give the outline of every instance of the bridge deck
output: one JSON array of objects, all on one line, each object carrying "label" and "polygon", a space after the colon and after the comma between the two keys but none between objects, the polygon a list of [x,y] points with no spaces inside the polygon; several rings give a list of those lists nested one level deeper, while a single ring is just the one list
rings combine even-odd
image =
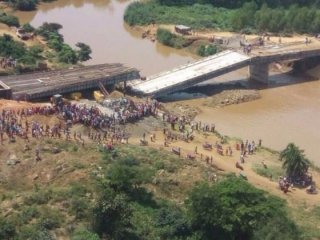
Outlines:
[{"label": "bridge deck", "polygon": [[62,94],[94,88],[98,88],[98,82],[101,81],[105,85],[133,79],[139,75],[136,69],[127,67],[121,64],[102,64],[98,65],[95,65],[83,67],[76,67],[72,69],[58,70],[39,73],[18,75],[15,76],[1,77],[0,81],[9,86],[13,92],[13,96],[26,96],[27,99],[34,99],[48,97],[58,93]]},{"label": "bridge deck", "polygon": [[203,76],[207,74],[211,74],[225,68],[228,68],[241,63],[248,62],[251,58],[236,52],[227,50],[213,56],[194,62],[190,64],[184,65],[171,71],[162,73],[158,75],[152,76],[148,78],[144,81],[136,84],[132,86],[133,91],[139,92],[143,94],[151,95],[158,92],[162,91],[165,89],[172,88],[177,85],[181,85],[193,79]]}]

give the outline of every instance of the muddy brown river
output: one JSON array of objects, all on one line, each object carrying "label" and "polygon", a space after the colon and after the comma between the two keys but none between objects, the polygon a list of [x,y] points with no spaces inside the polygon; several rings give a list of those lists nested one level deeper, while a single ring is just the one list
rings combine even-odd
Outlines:
[{"label": "muddy brown river", "polygon": [[[117,0],[59,0],[55,2],[40,5],[37,11],[17,13],[22,23],[28,22],[37,27],[44,22],[56,22],[63,25],[62,33],[67,43],[73,45],[79,41],[89,44],[93,50],[92,59],[86,64],[95,64],[109,62],[120,62],[139,69],[144,76],[164,71],[196,59],[186,52],[172,49],[142,38],[140,34],[130,29],[123,21],[123,13],[129,1]],[[285,76],[285,80],[292,84],[280,87],[276,84],[272,87],[260,91],[262,96],[260,100],[218,109],[204,108],[198,119],[209,122],[214,122],[219,130],[227,135],[240,137],[244,139],[262,139],[264,145],[279,150],[283,149],[288,142],[293,142],[306,151],[307,156],[313,161],[320,165],[320,81],[311,81],[305,82],[303,78],[293,78]],[[244,78],[245,74],[242,70],[225,76],[220,81],[226,81]],[[317,74],[320,78],[320,68]]]}]

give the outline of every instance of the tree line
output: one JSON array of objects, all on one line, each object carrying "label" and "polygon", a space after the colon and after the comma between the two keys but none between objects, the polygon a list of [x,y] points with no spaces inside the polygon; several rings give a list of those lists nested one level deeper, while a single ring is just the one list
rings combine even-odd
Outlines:
[{"label": "tree line", "polygon": [[265,4],[272,8],[279,7],[287,7],[295,4],[302,7],[305,6],[320,6],[320,1],[318,0],[156,0],[159,4],[172,6],[175,5],[183,5],[204,4],[210,4],[216,7],[233,8],[238,8],[242,6],[244,4],[249,2],[253,2],[258,6],[260,7]]},{"label": "tree line", "polygon": [[300,7],[297,5],[291,5],[288,9],[282,8],[270,8],[267,4],[263,4],[261,8],[254,2],[249,2],[244,4],[241,8],[237,10],[231,20],[231,25],[233,29],[238,31],[246,28],[249,29],[254,29],[260,32],[268,31],[271,32],[283,32],[314,33],[319,33],[320,29],[320,10],[313,7]]},{"label": "tree line", "polygon": [[[258,3],[253,1],[241,1],[242,5],[238,8],[234,9],[227,8],[227,4],[208,4],[207,0],[191,1],[192,5],[188,5],[189,0],[185,0],[188,4],[181,6],[172,5],[175,1],[166,4],[165,0],[153,0],[146,2],[135,2],[129,5],[125,12],[124,19],[129,25],[143,25],[155,23],[164,24],[184,24],[198,29],[205,28],[218,28],[222,30],[233,31],[244,31],[248,33],[261,33],[265,32],[282,33],[307,33],[318,34],[320,31],[320,12],[319,8],[315,7],[320,1],[309,1],[314,3],[302,5],[302,1],[289,1],[296,4],[294,4],[284,8],[285,4],[279,5],[279,7],[273,7],[269,6],[268,1],[261,1]],[[219,1],[227,3],[234,1]],[[183,1],[176,1],[181,4]],[[261,6],[260,2],[264,2]]]},{"label": "tree line", "polygon": [[39,2],[51,2],[55,0],[4,0],[5,3],[6,1],[9,5],[10,6],[17,10],[26,11],[31,11],[36,9]]}]

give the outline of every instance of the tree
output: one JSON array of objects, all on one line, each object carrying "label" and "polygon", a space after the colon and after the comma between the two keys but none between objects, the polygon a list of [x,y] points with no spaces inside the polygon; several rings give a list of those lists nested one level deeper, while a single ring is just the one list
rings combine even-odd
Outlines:
[{"label": "tree", "polygon": [[232,27],[236,30],[240,30],[244,28],[253,27],[254,23],[254,17],[257,10],[257,6],[255,2],[247,2],[243,4],[243,6],[239,9],[237,10],[232,19]]},{"label": "tree", "polygon": [[297,228],[294,222],[290,219],[286,218],[286,216],[280,215],[278,215],[278,216],[271,219],[264,223],[254,231],[254,234],[253,239],[256,240],[272,240],[276,239],[287,240],[292,240],[299,239],[299,237],[301,233]]},{"label": "tree", "polygon": [[[214,185],[210,185],[207,183],[200,184],[192,190],[186,203],[191,222],[193,229],[203,240],[210,239],[226,240],[231,239],[254,239],[254,232],[261,226],[270,220],[280,215],[287,219],[287,214],[284,209],[284,201],[278,198],[270,196],[266,193],[251,186],[248,182],[234,176],[229,176],[224,180]],[[275,239],[280,239],[276,237]]]},{"label": "tree", "polygon": [[113,189],[106,187],[103,191],[93,211],[93,220],[92,224],[93,230],[101,236],[105,235],[111,238],[116,240],[121,239],[129,239],[131,224],[132,209],[131,208],[127,196],[124,194],[117,194]]},{"label": "tree", "polygon": [[79,50],[77,52],[77,54],[79,61],[83,62],[91,59],[90,53],[91,55],[92,51],[89,45],[80,42],[75,45],[81,50]]},{"label": "tree", "polygon": [[149,169],[140,166],[139,162],[134,159],[127,158],[129,159],[119,159],[117,163],[113,164],[107,172],[106,177],[109,186],[117,192],[124,192],[130,194],[134,192],[141,184],[150,182],[152,173]]},{"label": "tree", "polygon": [[25,31],[31,33],[29,32],[34,32],[35,30],[35,29],[31,24],[27,23],[22,26],[22,27]]},{"label": "tree", "polygon": [[78,60],[76,53],[69,45],[65,44],[63,44],[62,48],[58,53],[58,57],[60,62],[62,62],[70,64],[75,64],[79,61]]},{"label": "tree", "polygon": [[36,32],[40,35],[44,37],[47,40],[49,40],[52,35],[51,36],[49,35],[53,33],[58,36],[60,41],[63,42],[63,38],[61,34],[59,34],[59,31],[62,27],[63,26],[57,23],[49,23],[45,22],[38,28]]},{"label": "tree", "polygon": [[191,230],[190,225],[187,218],[183,212],[179,209],[176,207],[170,206],[166,206],[164,207],[159,209],[159,210],[155,217],[154,222],[155,220],[155,225],[158,229],[159,234],[162,240],[163,239],[174,239],[175,237],[179,237],[184,239],[189,236],[191,235]]},{"label": "tree", "polygon": [[197,54],[200,56],[204,57],[206,53],[206,49],[205,45],[202,44],[202,46],[201,44],[197,50]]},{"label": "tree", "polygon": [[280,160],[284,160],[282,167],[286,170],[286,173],[289,178],[294,178],[303,176],[307,171],[310,165],[310,161],[306,158],[304,154],[304,150],[299,149],[294,143],[289,143],[285,149],[280,153]]}]

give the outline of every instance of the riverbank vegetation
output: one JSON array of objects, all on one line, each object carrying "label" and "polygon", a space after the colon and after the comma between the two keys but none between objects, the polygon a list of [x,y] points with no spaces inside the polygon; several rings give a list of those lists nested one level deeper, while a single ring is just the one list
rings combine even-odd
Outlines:
[{"label": "riverbank vegetation", "polygon": [[173,47],[179,49],[183,48],[189,45],[190,45],[191,41],[182,37],[172,33],[168,30],[162,28],[158,28],[156,36],[158,41],[163,44],[167,46]]},{"label": "riverbank vegetation", "polygon": [[0,10],[0,23],[6,24],[7,25],[11,27],[11,26],[18,27],[20,26],[19,19],[15,16],[11,15]]},{"label": "riverbank vegetation", "polygon": [[62,25],[55,23],[48,23],[46,22],[37,29],[36,33],[44,38],[47,43],[48,47],[54,51],[54,55],[58,62],[69,64],[76,64],[80,61],[82,62],[90,59],[91,50],[89,46],[83,43],[77,43],[76,45],[80,50],[75,50],[71,48],[68,44],[64,43],[64,37],[58,32],[62,27]]},{"label": "riverbank vegetation", "polygon": [[197,29],[210,28],[231,31],[243,31],[247,33],[262,32],[287,33],[318,33],[320,28],[320,11],[317,7],[318,1],[308,1],[303,4],[298,4],[302,1],[274,1],[270,0],[250,2],[242,0],[236,1],[191,1],[178,1],[156,0],[151,0],[146,2],[135,2],[129,5],[125,12],[124,19],[129,25],[145,25],[154,23],[163,24],[182,24],[190,26]]},{"label": "riverbank vegetation", "polygon": [[23,41],[15,39],[12,35],[6,34],[0,37],[0,57],[4,58],[7,63],[1,66],[10,73],[12,69],[16,72],[23,72],[37,70],[42,63],[48,63],[53,66],[59,66],[66,63],[68,65],[86,61],[91,59],[91,48],[86,44],[80,42],[76,44],[77,49],[74,49],[64,42],[63,36],[58,31],[63,27],[59,24],[53,23],[45,23],[37,29],[33,28],[30,24],[24,24],[22,27],[25,32],[29,34],[26,41],[32,41],[37,35],[42,37],[45,41],[46,45],[38,41],[36,44],[27,44]]},{"label": "riverbank vegetation", "polygon": [[218,49],[216,45],[211,44],[205,45],[203,44],[199,46],[197,50],[197,53],[199,56],[206,57],[217,53]]},{"label": "riverbank vegetation", "polygon": [[5,3],[6,1],[8,5],[16,10],[27,11],[29,11],[36,10],[37,6],[40,2],[51,2],[55,0],[4,0]]}]

